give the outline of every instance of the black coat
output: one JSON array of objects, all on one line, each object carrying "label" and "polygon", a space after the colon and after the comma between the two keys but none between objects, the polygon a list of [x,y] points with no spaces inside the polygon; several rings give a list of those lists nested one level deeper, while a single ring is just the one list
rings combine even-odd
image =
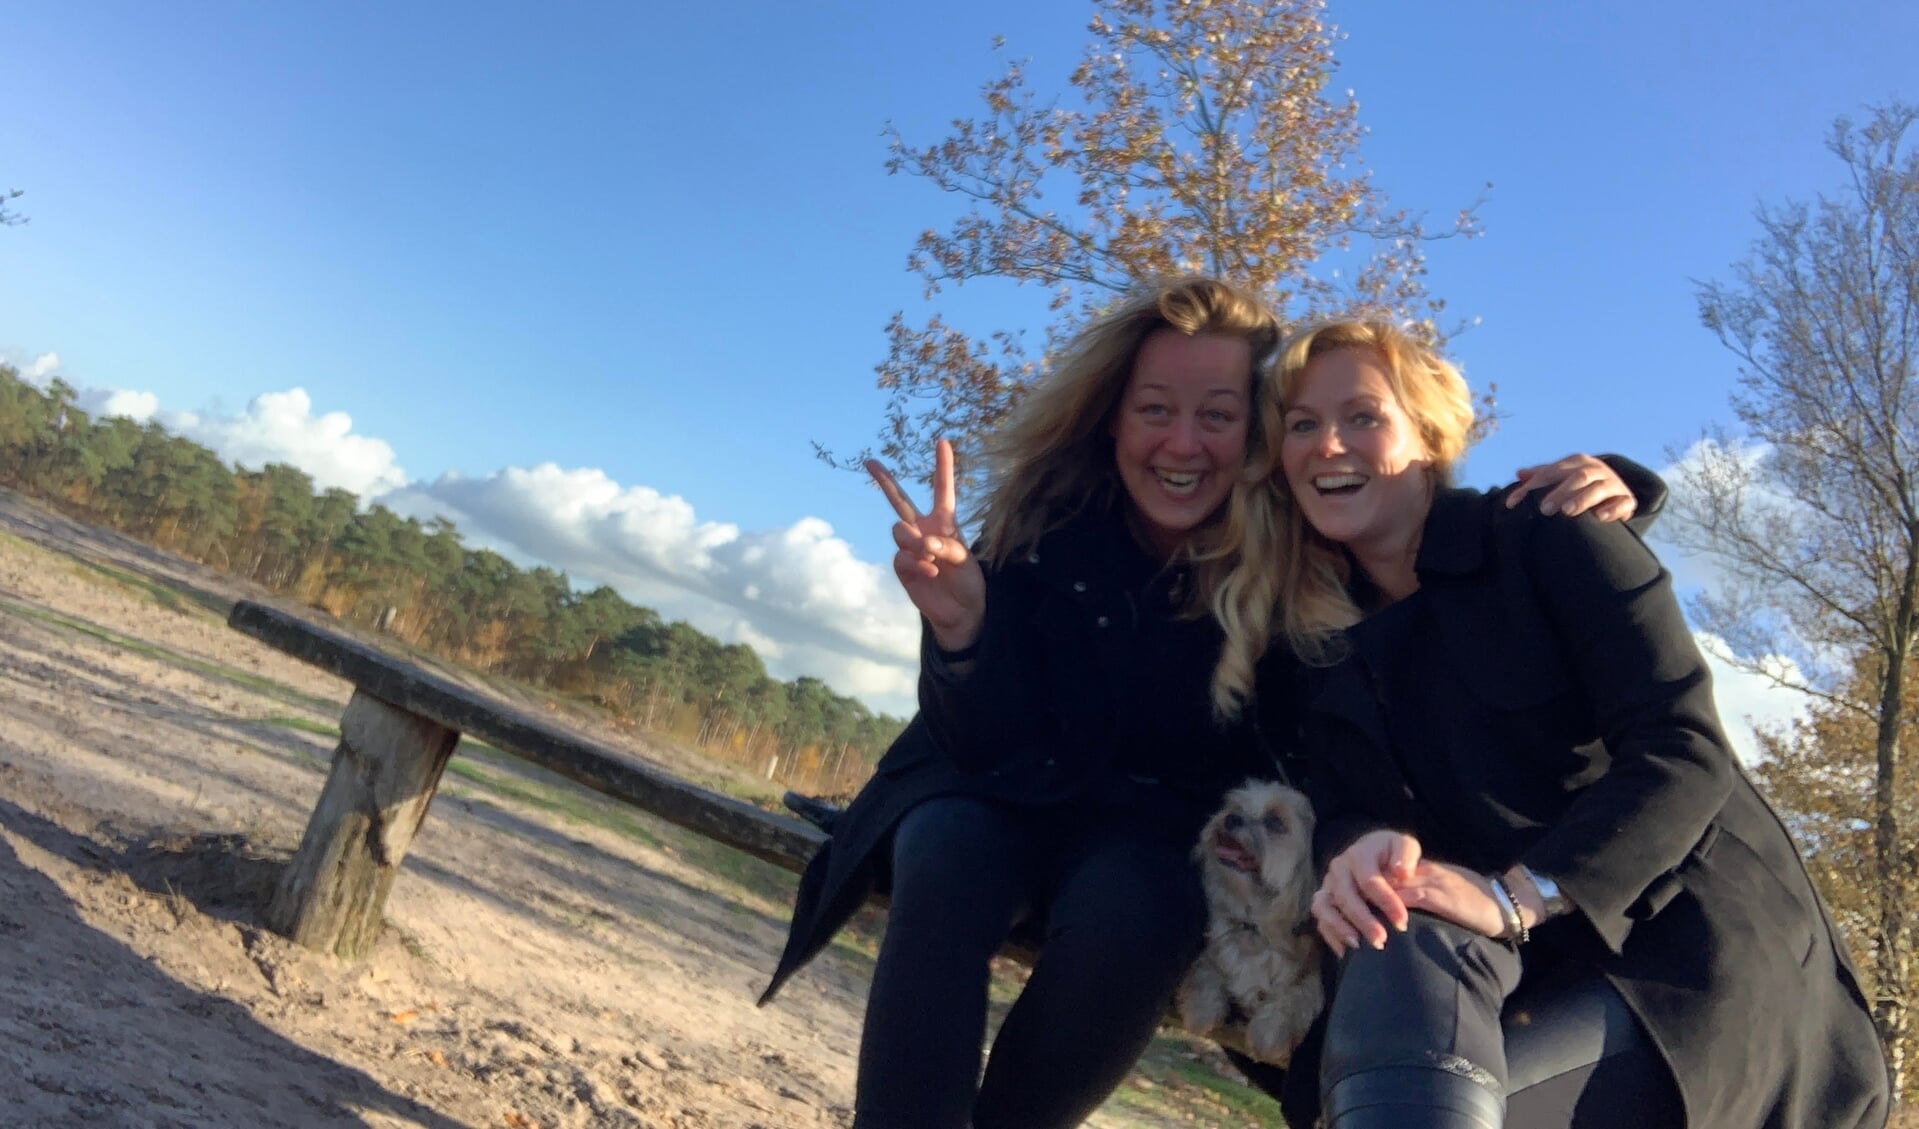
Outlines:
[{"label": "black coat", "polygon": [[1184,570],[1163,568],[1137,547],[1116,503],[1095,505],[1044,536],[1034,554],[987,570],[986,622],[971,660],[950,664],[927,637],[922,653],[921,712],[891,747],[802,876],[787,943],[761,1004],[821,949],[870,894],[888,886],[892,832],[906,812],[929,798],[962,793],[1025,806],[1067,803],[1120,776],[1157,782],[1168,799],[1154,834],[1192,839],[1225,790],[1250,776],[1273,776],[1279,769],[1266,750],[1253,710],[1240,722],[1223,726],[1212,719],[1208,688],[1223,636],[1210,616],[1186,617],[1177,611]]},{"label": "black coat", "polygon": [[[1571,918],[1547,924],[1612,981],[1671,1065],[1692,1126],[1726,1129],[1859,1129],[1884,1125],[1889,1110],[1887,1071],[1857,976],[1785,828],[1737,764],[1718,722],[1706,667],[1658,562],[1630,529],[1591,520],[1540,518],[1531,503],[1509,511],[1498,494],[1441,490],[1426,525],[1418,556],[1422,648],[1413,671],[1443,672],[1447,684],[1381,702],[1394,662],[1369,635],[1385,612],[1352,629],[1350,657],[1324,674],[1305,719],[1310,785],[1319,812],[1322,860],[1371,827],[1407,829],[1475,869],[1500,870],[1518,861],[1556,880],[1579,908]],[[1419,717],[1394,711],[1407,698],[1420,699]],[[1401,764],[1414,755],[1442,758],[1442,766]]]}]

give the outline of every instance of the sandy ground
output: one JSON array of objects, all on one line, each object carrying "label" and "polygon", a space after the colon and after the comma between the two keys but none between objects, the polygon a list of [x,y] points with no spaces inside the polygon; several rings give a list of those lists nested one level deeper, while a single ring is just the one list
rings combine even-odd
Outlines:
[{"label": "sandy ground", "polygon": [[0,1003],[0,1078],[7,1125],[801,1126],[845,1124],[863,974],[832,956],[770,1009],[751,1006],[779,943],[785,905],[687,863],[663,833],[652,843],[514,798],[546,786],[508,761],[485,769],[514,786],[504,794],[451,773],[390,897],[388,931],[369,960],[353,965],[299,949],[258,926],[257,910],[304,826],[334,742],[316,729],[336,724],[348,686],[239,635],[193,601],[175,601],[14,540],[0,546],[0,982],[15,986]]},{"label": "sandy ground", "polygon": [[[252,593],[192,566],[0,494],[0,985],[0,1125],[612,1127],[740,1129],[847,1125],[867,961],[852,947],[830,950],[765,1010],[752,1006],[778,951],[794,880],[501,758],[458,757],[390,896],[389,925],[371,958],[351,964],[300,949],[260,927],[258,914],[318,795],[348,686],[224,627],[218,601]],[[1194,1123],[1189,1110],[1158,1119],[1102,1113],[1094,1126]],[[694,775],[724,771],[657,748],[665,764]]]}]

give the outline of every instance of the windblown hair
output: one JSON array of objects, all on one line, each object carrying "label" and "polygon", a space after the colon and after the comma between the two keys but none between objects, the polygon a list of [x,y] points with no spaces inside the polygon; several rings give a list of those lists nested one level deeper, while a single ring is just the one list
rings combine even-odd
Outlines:
[{"label": "windblown hair", "polygon": [[1361,617],[1351,593],[1353,563],[1343,547],[1325,539],[1310,526],[1287,485],[1280,460],[1285,410],[1295,397],[1303,371],[1313,358],[1347,346],[1368,349],[1379,359],[1391,389],[1430,456],[1436,486],[1448,485],[1473,436],[1475,417],[1471,392],[1457,368],[1398,328],[1385,322],[1349,320],[1322,323],[1300,330],[1282,345],[1273,378],[1268,381],[1257,409],[1263,431],[1274,439],[1230,500],[1228,521],[1246,536],[1238,567],[1213,593],[1215,615],[1224,623],[1231,616],[1247,628],[1229,639],[1219,669],[1249,678],[1267,637],[1283,635],[1295,653],[1308,664],[1325,665],[1343,655],[1343,631]]},{"label": "windblown hair", "polygon": [[[986,451],[989,490],[981,515],[980,557],[992,563],[1016,559],[1034,550],[1042,536],[1089,506],[1109,505],[1124,492],[1115,464],[1113,424],[1141,347],[1150,334],[1167,327],[1189,336],[1212,335],[1246,340],[1251,354],[1247,445],[1248,467],[1268,465],[1262,412],[1264,372],[1281,338],[1277,317],[1251,292],[1215,279],[1189,277],[1166,280],[1140,289],[1078,334],[1055,369],[1028,393]],[[1229,512],[1199,528],[1175,556],[1193,562],[1196,582],[1186,610],[1197,617],[1216,605],[1212,595],[1236,567],[1243,537]],[[1215,710],[1223,717],[1233,717],[1251,684],[1250,675],[1232,680],[1233,693],[1222,695],[1219,671],[1215,671]],[[1232,654],[1234,637],[1248,629],[1235,614],[1219,616]]]}]

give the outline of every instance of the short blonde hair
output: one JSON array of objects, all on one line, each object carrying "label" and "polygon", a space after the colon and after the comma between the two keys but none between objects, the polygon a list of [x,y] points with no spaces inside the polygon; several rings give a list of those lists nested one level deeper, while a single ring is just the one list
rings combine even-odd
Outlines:
[{"label": "short blonde hair", "polygon": [[[1230,505],[1232,525],[1247,538],[1239,570],[1213,593],[1215,615],[1223,621],[1230,615],[1265,635],[1283,635],[1300,659],[1316,665],[1334,662],[1344,653],[1342,632],[1361,617],[1350,593],[1351,561],[1344,549],[1321,536],[1309,525],[1285,482],[1277,440],[1264,451],[1264,462],[1236,489]],[[1341,348],[1365,348],[1377,357],[1394,394],[1429,455],[1437,484],[1449,485],[1477,430],[1473,396],[1458,368],[1389,322],[1339,319],[1301,329],[1281,345],[1273,377],[1266,384],[1257,410],[1267,434],[1282,436],[1284,414],[1311,359]],[[1264,651],[1232,637],[1220,666],[1250,681],[1252,667]]]},{"label": "short blonde hair", "polygon": [[1392,391],[1421,439],[1442,485],[1451,485],[1456,467],[1470,443],[1476,420],[1471,390],[1456,367],[1397,327],[1382,321],[1350,320],[1324,322],[1298,331],[1282,345],[1270,394],[1261,401],[1260,412],[1276,436],[1287,406],[1292,403],[1305,368],[1313,358],[1343,348],[1364,348],[1379,358]]}]

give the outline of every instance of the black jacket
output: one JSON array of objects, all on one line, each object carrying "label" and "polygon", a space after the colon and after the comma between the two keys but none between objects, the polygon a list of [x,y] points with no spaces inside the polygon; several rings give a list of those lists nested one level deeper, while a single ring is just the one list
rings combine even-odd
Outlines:
[{"label": "black jacket", "polygon": [[824,946],[871,892],[888,885],[891,833],[908,810],[933,796],[966,794],[1029,806],[1069,802],[1119,775],[1164,785],[1166,818],[1155,834],[1192,838],[1225,790],[1250,776],[1272,776],[1281,771],[1251,707],[1240,721],[1222,726],[1212,718],[1208,689],[1223,637],[1211,616],[1187,617],[1177,611],[1184,570],[1163,568],[1137,547],[1117,503],[1094,505],[1044,536],[1034,554],[988,569],[986,619],[971,662],[950,664],[926,636],[922,651],[921,712],[881,760],[873,777],[835,824],[832,839],[811,861],[801,881],[787,944],[762,1003]]},{"label": "black jacket", "polygon": [[[1456,861],[1491,870],[1521,862],[1557,880],[1579,908],[1574,917],[1545,927],[1563,932],[1617,987],[1673,1068],[1692,1126],[1732,1129],[1859,1129],[1884,1125],[1889,1110],[1886,1069],[1857,976],[1787,832],[1732,756],[1717,718],[1706,667],[1671,591],[1670,578],[1633,532],[1623,526],[1539,517],[1531,502],[1509,512],[1498,494],[1442,490],[1426,523],[1417,563],[1424,617],[1419,669],[1445,672],[1451,684],[1409,718],[1380,696],[1393,662],[1368,636],[1385,612],[1352,629],[1350,657],[1325,673],[1308,709],[1304,730],[1323,861],[1367,828],[1394,826],[1451,846]],[[1441,757],[1451,802],[1437,808],[1420,793],[1401,760],[1417,754]]]}]

